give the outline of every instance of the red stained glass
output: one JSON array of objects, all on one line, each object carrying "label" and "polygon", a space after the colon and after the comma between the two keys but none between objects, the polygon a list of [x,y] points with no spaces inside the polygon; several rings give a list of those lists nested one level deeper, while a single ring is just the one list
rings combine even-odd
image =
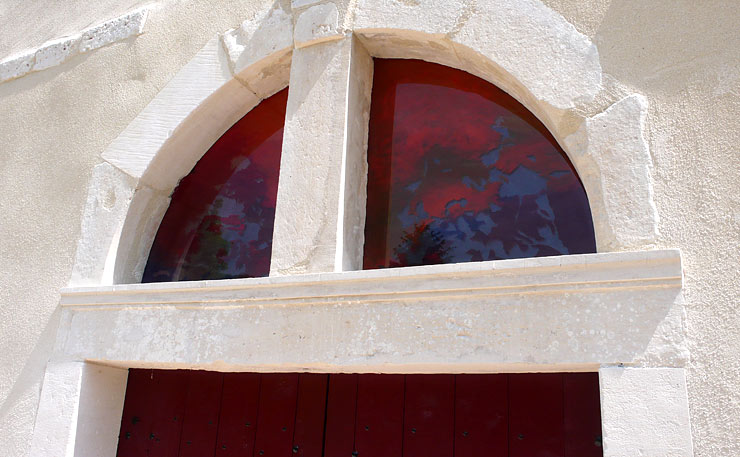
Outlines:
[{"label": "red stained glass", "polygon": [[369,171],[364,269],[596,252],[594,231],[586,193],[575,171],[563,151],[546,129],[524,106],[490,83],[462,71],[422,61],[376,59],[372,97],[368,154]]},{"label": "red stained glass", "polygon": [[269,272],[283,130],[288,89],[285,89],[261,103],[230,128],[207,152],[174,191],[169,208],[163,219],[153,244],[143,278],[143,282],[215,279],[267,276]]}]

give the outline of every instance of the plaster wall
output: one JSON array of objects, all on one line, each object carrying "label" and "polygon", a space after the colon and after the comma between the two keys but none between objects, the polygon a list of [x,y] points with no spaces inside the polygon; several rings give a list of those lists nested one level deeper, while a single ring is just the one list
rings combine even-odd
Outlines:
[{"label": "plaster wall", "polygon": [[[646,137],[653,164],[653,190],[659,221],[655,247],[682,249],[684,268],[684,290],[690,355],[686,380],[695,454],[701,456],[740,456],[740,396],[740,321],[738,317],[740,253],[739,155],[740,133],[740,35],[736,31],[740,8],[734,2],[566,0],[544,1],[597,45],[603,74],[602,89],[584,113],[592,117],[633,92],[647,99]],[[0,367],[0,446],[8,456],[28,455],[46,364],[51,353],[59,316],[60,289],[69,283],[90,179],[103,151],[171,79],[216,34],[238,26],[274,2],[198,1],[154,2],[143,34],[68,60],[61,65],[0,84],[0,213],[5,216],[0,228]],[[135,1],[70,2],[45,4],[5,0],[0,7],[0,58],[103,22],[146,3]],[[346,2],[340,2],[338,24],[348,23]],[[475,2],[465,2],[475,16]],[[388,1],[389,8],[402,6]]]}]

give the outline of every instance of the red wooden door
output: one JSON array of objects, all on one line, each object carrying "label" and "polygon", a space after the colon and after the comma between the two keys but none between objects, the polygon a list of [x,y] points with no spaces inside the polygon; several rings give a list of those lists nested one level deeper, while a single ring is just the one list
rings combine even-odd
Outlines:
[{"label": "red wooden door", "polygon": [[481,456],[496,457],[508,457],[508,375],[457,375],[456,379],[455,428],[455,457],[477,457]]},{"label": "red wooden door", "polygon": [[164,456],[169,457],[468,457],[485,455],[491,457],[597,457],[602,456],[598,377],[596,373],[441,375],[274,374],[228,373],[131,369],[129,377],[119,439],[118,457]]},{"label": "red wooden door", "polygon": [[394,457],[402,457],[403,444],[405,376],[401,375],[384,375],[370,374],[358,376],[356,424],[355,431],[355,450],[359,457],[371,457],[375,456]]}]

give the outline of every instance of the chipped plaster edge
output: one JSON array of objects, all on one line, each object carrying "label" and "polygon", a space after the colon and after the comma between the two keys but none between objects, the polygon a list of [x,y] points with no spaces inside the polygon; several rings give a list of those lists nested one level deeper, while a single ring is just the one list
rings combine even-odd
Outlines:
[{"label": "chipped plaster edge", "polygon": [[0,84],[23,76],[27,74],[60,65],[76,56],[142,34],[152,5],[146,5],[118,17],[85,29],[78,33],[49,41],[37,48],[16,54],[0,61]]}]

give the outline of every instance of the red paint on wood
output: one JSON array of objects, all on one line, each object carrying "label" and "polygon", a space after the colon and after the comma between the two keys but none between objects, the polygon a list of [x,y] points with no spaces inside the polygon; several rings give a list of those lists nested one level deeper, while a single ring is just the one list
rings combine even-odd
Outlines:
[{"label": "red paint on wood", "polygon": [[508,455],[508,434],[507,375],[457,375],[456,379],[455,410],[455,457],[478,457],[482,456],[497,457],[504,457]]},{"label": "red paint on wood", "polygon": [[295,373],[262,374],[256,436],[254,457],[292,457],[292,440],[294,428],[299,375]]},{"label": "red paint on wood", "polygon": [[356,414],[357,385],[358,375],[352,374],[336,374],[330,376],[327,403],[327,414],[324,447],[324,457],[351,457],[354,450],[354,437]]},{"label": "red paint on wood", "polygon": [[564,456],[563,397],[563,374],[517,374],[509,376],[509,457],[560,457]]},{"label": "red paint on wood", "polygon": [[259,399],[260,375],[255,373],[226,373],[224,377],[217,445],[215,456],[220,457],[236,457],[251,456],[254,448],[255,434],[257,426],[257,416]]},{"label": "red paint on wood", "polygon": [[298,399],[292,452],[297,457],[322,457],[323,449],[323,437],[325,418],[328,375],[324,374],[301,374],[299,379],[298,392]]},{"label": "red paint on wood", "polygon": [[129,376],[118,451],[120,457],[157,456],[174,456],[331,457],[471,457],[480,455],[521,457],[597,457],[602,456],[598,375],[593,373],[492,375],[413,375],[225,374],[197,371],[175,371],[131,369]]},{"label": "red paint on wood", "polygon": [[564,408],[565,446],[565,457],[599,457],[603,455],[602,447],[599,382],[597,373],[566,373],[565,377]]},{"label": "red paint on wood", "polygon": [[164,370],[130,369],[118,452],[118,457],[137,457],[143,455],[155,455],[165,457],[178,457],[180,434],[182,427],[187,386],[186,372]]},{"label": "red paint on wood", "polygon": [[137,370],[133,369],[129,372],[121,423],[117,456],[126,457],[138,455],[145,455],[148,441],[148,433],[151,427],[152,417],[149,410],[150,398],[152,394],[150,375],[151,370]]},{"label": "red paint on wood", "polygon": [[403,441],[404,391],[405,375],[379,375],[369,374],[358,376],[357,415],[355,434],[355,447],[359,457],[401,457]]},{"label": "red paint on wood", "polygon": [[454,375],[408,375],[406,378],[403,457],[449,457],[453,455],[454,449],[454,389],[455,379]]},{"label": "red paint on wood", "polygon": [[188,390],[185,402],[185,412],[181,435],[179,457],[203,457],[214,456],[219,423],[219,416],[223,383],[223,374],[218,372],[200,371],[189,371]]}]

